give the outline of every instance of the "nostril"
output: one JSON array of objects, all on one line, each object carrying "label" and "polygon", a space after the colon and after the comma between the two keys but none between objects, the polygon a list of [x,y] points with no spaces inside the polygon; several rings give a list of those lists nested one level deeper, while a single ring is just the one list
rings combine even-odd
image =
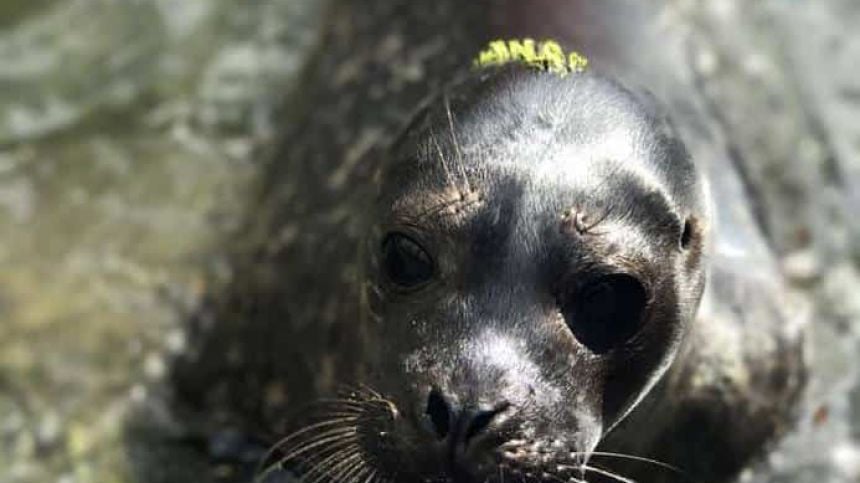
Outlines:
[{"label": "nostril", "polygon": [[473,416],[466,430],[464,442],[467,443],[474,437],[485,430],[496,417],[498,415],[506,410],[510,407],[509,403],[505,402],[498,405],[494,409],[487,411],[479,411]]},{"label": "nostril", "polygon": [[451,419],[451,409],[447,401],[437,389],[433,389],[429,395],[427,404],[426,413],[429,417],[433,427],[438,437],[442,439],[446,437],[450,431]]}]

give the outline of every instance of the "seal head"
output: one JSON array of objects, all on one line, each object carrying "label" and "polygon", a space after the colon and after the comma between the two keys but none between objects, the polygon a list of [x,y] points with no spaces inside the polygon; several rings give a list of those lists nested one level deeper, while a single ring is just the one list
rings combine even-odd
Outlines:
[{"label": "seal head", "polygon": [[379,188],[366,245],[363,304],[368,336],[378,349],[369,364],[367,385],[373,388],[356,423],[361,458],[380,475],[399,481],[495,481],[506,477],[581,478],[584,462],[603,436],[639,401],[670,364],[695,314],[703,286],[704,209],[702,183],[697,170],[666,118],[642,97],[597,74],[588,71],[565,76],[510,63],[478,70],[449,88],[419,113],[392,147],[378,177]]}]

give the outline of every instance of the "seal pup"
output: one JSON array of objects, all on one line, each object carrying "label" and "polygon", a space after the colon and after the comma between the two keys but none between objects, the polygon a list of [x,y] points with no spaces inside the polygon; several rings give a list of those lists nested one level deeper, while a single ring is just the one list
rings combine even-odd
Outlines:
[{"label": "seal pup", "polygon": [[[542,481],[593,481],[622,472],[619,453],[663,461],[702,482],[730,479],[785,425],[803,381],[800,339],[785,329],[781,281],[751,218],[718,136],[701,134],[696,106],[683,82],[669,103],[675,128],[653,98],[596,72],[559,74],[516,64],[471,71],[471,57],[499,28],[493,5],[476,2],[467,6],[374,0],[360,6],[338,2],[321,57],[316,59],[293,106],[297,121],[288,125],[246,232],[249,249],[237,256],[235,281],[203,309],[190,328],[192,349],[173,365],[174,404],[187,414],[202,415],[203,459],[230,433],[276,447],[264,464],[273,479],[283,467],[334,481],[500,481],[508,477]],[[678,479],[662,467],[637,461],[614,478]],[[324,405],[320,421],[303,404],[333,398],[339,382],[368,385]],[[219,463],[242,467],[262,454],[233,450],[218,453]],[[587,41],[582,47],[594,66],[606,65],[614,75],[627,64],[590,54]],[[712,279],[697,320],[694,316],[707,267]],[[712,194],[703,195],[702,170],[712,174]],[[717,217],[709,220],[705,198],[716,199]],[[692,110],[675,110],[677,98],[690,102]],[[634,64],[627,72],[653,73]],[[238,469],[223,478],[241,479]]]},{"label": "seal pup", "polygon": [[[401,481],[481,481],[536,476],[542,480],[581,478],[591,469],[584,461],[600,440],[640,399],[668,367],[693,319],[704,282],[703,252],[707,221],[702,180],[686,150],[664,117],[637,101],[635,95],[613,81],[592,72],[558,72],[530,65],[486,66],[434,98],[393,147],[382,168],[365,253],[364,297],[370,337],[383,349],[364,382],[391,404],[391,418],[356,419],[362,452],[383,477]],[[562,51],[555,43],[507,41],[510,49]]]}]

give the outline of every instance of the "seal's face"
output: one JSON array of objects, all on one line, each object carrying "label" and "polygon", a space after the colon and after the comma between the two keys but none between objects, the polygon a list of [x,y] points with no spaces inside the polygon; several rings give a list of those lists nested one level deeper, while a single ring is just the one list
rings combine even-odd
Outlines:
[{"label": "seal's face", "polygon": [[400,481],[495,481],[509,475],[564,481],[581,477],[586,457],[600,439],[647,392],[672,359],[696,309],[702,286],[702,210],[700,181],[686,152],[666,123],[616,84],[591,74],[564,77],[512,68],[479,74],[449,91],[408,127],[381,174],[374,226],[367,243],[365,318],[378,356],[368,383],[385,402],[379,411],[366,411],[357,422],[362,457],[381,473]]}]

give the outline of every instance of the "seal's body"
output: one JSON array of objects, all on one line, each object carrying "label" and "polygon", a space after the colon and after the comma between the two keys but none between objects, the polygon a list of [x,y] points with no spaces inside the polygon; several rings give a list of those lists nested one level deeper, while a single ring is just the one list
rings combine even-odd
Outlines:
[{"label": "seal's body", "polygon": [[[801,339],[781,309],[784,297],[781,279],[751,216],[718,132],[712,131],[680,64],[671,60],[679,39],[651,32],[648,7],[626,5],[627,17],[616,17],[617,2],[552,2],[480,2],[373,0],[336,3],[321,53],[309,67],[250,220],[233,281],[191,325],[192,351],[175,362],[173,382],[177,406],[203,417],[213,440],[226,429],[274,445],[264,478],[276,478],[281,467],[331,481],[503,481],[506,477],[531,481],[595,481],[616,472],[632,478],[678,477],[662,466],[605,456],[611,452],[659,460],[701,482],[731,479],[785,424],[802,385]],[[555,38],[589,56],[592,71],[560,74],[517,64],[475,70],[472,58],[491,38],[505,34]],[[636,28],[615,29],[615,19],[634,17]],[[641,57],[656,38],[661,44],[651,59]],[[322,400],[321,412],[302,409]]]}]

